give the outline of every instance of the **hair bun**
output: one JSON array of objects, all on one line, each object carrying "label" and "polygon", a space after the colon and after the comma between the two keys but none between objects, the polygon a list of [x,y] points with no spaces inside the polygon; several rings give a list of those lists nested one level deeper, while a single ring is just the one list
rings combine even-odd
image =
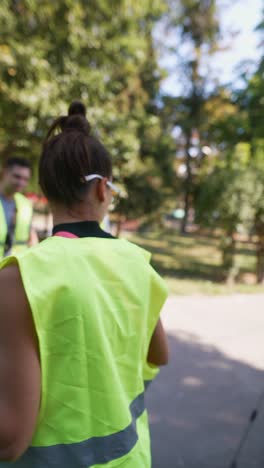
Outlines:
[{"label": "hair bun", "polygon": [[63,131],[73,131],[73,130],[81,132],[85,134],[85,135],[89,135],[90,133],[91,128],[89,123],[86,118],[82,115],[81,114],[77,114],[75,115],[69,115],[66,120],[63,126]]},{"label": "hair bun", "polygon": [[81,101],[77,101],[73,101],[69,107],[67,116],[62,116],[56,119],[53,123],[48,132],[46,137],[46,141],[50,139],[54,134],[56,130],[60,129],[62,132],[73,131],[81,132],[89,137],[91,128],[90,124],[86,118],[86,109],[84,105]]},{"label": "hair bun", "polygon": [[70,105],[68,111],[68,116],[65,121],[63,126],[63,130],[73,130],[80,131],[89,136],[91,127],[85,116],[86,116],[86,109],[84,105],[81,101],[75,100]]},{"label": "hair bun", "polygon": [[81,115],[85,117],[86,115],[86,109],[84,105],[81,101],[75,100],[70,105],[68,111],[68,115]]}]

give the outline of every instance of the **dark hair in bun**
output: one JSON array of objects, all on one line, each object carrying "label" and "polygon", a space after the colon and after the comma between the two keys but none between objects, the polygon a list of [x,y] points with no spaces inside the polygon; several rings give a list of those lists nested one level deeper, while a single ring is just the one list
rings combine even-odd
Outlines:
[{"label": "dark hair in bun", "polygon": [[56,131],[78,131],[88,135],[90,134],[91,128],[90,124],[86,118],[86,109],[84,105],[81,101],[76,100],[71,103],[69,107],[67,116],[61,116],[56,119],[53,123],[48,131],[46,139],[48,139],[53,136]]},{"label": "dark hair in bun", "polygon": [[81,101],[75,100],[70,105],[68,111],[68,116],[77,114],[82,115],[85,117],[86,115],[86,109],[84,105]]},{"label": "dark hair in bun", "polygon": [[88,121],[85,117],[80,114],[72,114],[67,117],[61,126],[62,131],[76,131],[81,132],[87,135],[90,135],[91,127]]},{"label": "dark hair in bun", "polygon": [[112,171],[112,165],[110,156],[106,149],[99,140],[91,135],[91,127],[86,117],[86,109],[83,103],[76,100],[71,103],[68,110],[68,115],[57,118],[53,123],[48,131],[46,139],[44,143],[39,165],[39,182],[43,192],[48,199],[52,201],[70,206],[77,202],[80,202],[89,185],[84,182],[85,176],[94,173],[107,177],[111,177]]}]

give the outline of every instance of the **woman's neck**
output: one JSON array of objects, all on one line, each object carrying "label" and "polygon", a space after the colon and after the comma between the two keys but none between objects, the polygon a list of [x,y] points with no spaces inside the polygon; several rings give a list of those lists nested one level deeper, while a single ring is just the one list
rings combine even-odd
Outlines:
[{"label": "woman's neck", "polygon": [[97,217],[88,215],[80,217],[75,216],[71,216],[63,215],[53,214],[53,224],[54,226],[60,224],[73,223],[87,221],[95,221],[99,223],[102,221]]},{"label": "woman's neck", "polygon": [[86,211],[81,210],[65,209],[61,209],[57,207],[52,207],[53,220],[53,224],[54,226],[59,224],[72,223],[80,222],[85,221],[96,221],[99,223],[101,222],[104,216],[104,214],[98,213],[96,213],[92,210],[84,210]]}]

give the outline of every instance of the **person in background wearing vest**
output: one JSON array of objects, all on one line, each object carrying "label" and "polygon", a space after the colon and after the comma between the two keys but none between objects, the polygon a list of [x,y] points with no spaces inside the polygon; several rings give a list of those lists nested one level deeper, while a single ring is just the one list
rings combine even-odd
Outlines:
[{"label": "person in background wearing vest", "polygon": [[31,246],[38,242],[37,233],[31,228],[32,216],[32,206],[30,201],[20,193],[24,191],[29,181],[31,174],[31,170],[28,160],[18,157],[12,157],[7,160],[3,168],[2,177],[0,183],[0,259],[12,253],[17,253],[22,251],[29,246]]},{"label": "person in background wearing vest", "polygon": [[6,257],[0,265],[0,468],[86,468],[90,467],[151,468],[149,431],[144,396],[148,385],[168,359],[167,341],[159,316],[167,294],[167,286],[151,266],[149,253],[124,239],[115,238],[101,229],[100,225],[118,188],[112,183],[112,163],[106,148],[92,135],[83,104],[75,101],[70,106],[69,115],[58,118],[52,126],[44,143],[39,166],[40,185],[51,206],[54,222],[53,235],[37,245],[17,256]]}]

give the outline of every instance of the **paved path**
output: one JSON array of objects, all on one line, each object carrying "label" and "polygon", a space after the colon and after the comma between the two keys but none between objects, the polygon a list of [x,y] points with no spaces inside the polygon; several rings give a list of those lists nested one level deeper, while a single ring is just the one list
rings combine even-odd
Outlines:
[{"label": "paved path", "polygon": [[[163,312],[164,323],[169,337],[171,357],[169,365],[162,370],[159,376],[149,389],[147,399],[150,416],[153,452],[153,468],[230,468],[230,462],[252,410],[264,391],[264,295],[236,295],[223,297],[169,297]],[[264,400],[260,412],[253,426],[243,450],[237,468],[264,468]]]}]

